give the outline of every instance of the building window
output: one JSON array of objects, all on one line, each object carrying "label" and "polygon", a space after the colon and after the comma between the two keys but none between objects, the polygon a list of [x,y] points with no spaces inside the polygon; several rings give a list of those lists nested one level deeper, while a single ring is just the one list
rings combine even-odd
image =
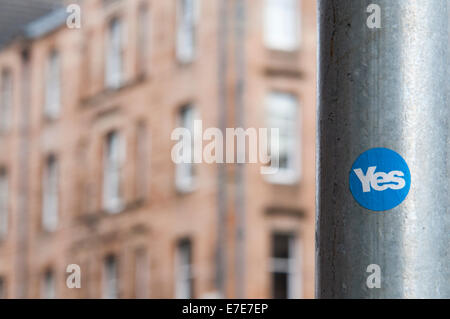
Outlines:
[{"label": "building window", "polygon": [[196,118],[196,112],[194,108],[190,105],[186,105],[180,109],[179,118],[179,123],[180,127],[185,129],[189,132],[189,136],[183,135],[182,138],[189,138],[189,141],[183,142],[183,151],[181,155],[183,159],[182,158],[182,162],[176,165],[176,187],[178,191],[183,192],[189,192],[193,190],[195,177],[194,154],[194,122]]},{"label": "building window", "polygon": [[54,274],[52,270],[47,270],[44,274],[42,281],[41,292],[41,298],[44,299],[52,299],[56,298],[56,292]]},{"label": "building window", "polygon": [[45,116],[48,118],[55,119],[59,116],[60,110],[61,98],[60,63],[60,59],[59,55],[57,51],[52,51],[48,58],[47,64],[45,94]]},{"label": "building window", "polygon": [[107,88],[111,89],[115,89],[119,88],[122,84],[123,80],[123,48],[124,50],[122,24],[119,18],[113,18],[109,24],[107,39],[106,64],[105,71],[106,69],[105,79],[105,83]]},{"label": "building window", "polygon": [[292,51],[297,49],[299,45],[300,31],[300,16],[298,11],[299,5],[299,0],[265,0],[264,17],[264,33],[265,43],[267,47],[274,50],[287,51]]},{"label": "building window", "polygon": [[0,277],[0,299],[6,299],[6,283],[4,278],[2,277]]},{"label": "building window", "polygon": [[[269,147],[270,153],[271,165],[278,168],[277,172],[266,176],[268,180],[275,183],[290,184],[297,182],[300,176],[301,158],[300,128],[298,124],[298,103],[297,99],[294,95],[286,93],[274,92],[267,97],[266,105],[268,126],[271,130]],[[272,134],[272,129],[278,129],[279,135],[277,139],[276,134]],[[278,145],[278,152],[270,147],[274,147]]]},{"label": "building window", "polygon": [[143,249],[136,250],[135,261],[135,295],[136,299],[145,299],[149,297],[149,270],[150,264],[149,266],[148,256],[147,252]]},{"label": "building window", "polygon": [[9,194],[8,175],[6,170],[0,168],[0,239],[3,239],[7,235],[8,229],[8,224],[9,211],[8,198]]},{"label": "building window", "polygon": [[109,255],[111,256],[106,257],[104,261],[104,268],[103,275],[104,273],[103,282],[103,299],[116,299],[119,297],[118,280],[118,270],[117,261],[115,256]]},{"label": "building window", "polygon": [[58,223],[59,198],[58,185],[58,163],[56,158],[52,155],[47,158],[45,165],[43,179],[43,198],[42,217],[42,221],[43,229],[50,232],[55,231],[57,227]]},{"label": "building window", "polygon": [[300,298],[301,285],[300,274],[300,267],[297,256],[297,247],[295,235],[278,233],[273,235],[272,242],[271,270],[272,282],[272,297],[275,299],[285,299]]},{"label": "building window", "polygon": [[137,197],[140,199],[146,198],[148,191],[148,177],[150,169],[149,156],[150,149],[149,144],[149,136],[146,125],[143,123],[139,123],[137,127],[136,138],[136,183]]},{"label": "building window", "polygon": [[103,192],[103,208],[110,213],[119,213],[123,208],[122,173],[125,161],[125,142],[118,132],[114,131],[107,134],[105,143],[104,152]]},{"label": "building window", "polygon": [[193,284],[192,261],[192,249],[190,240],[183,240],[177,245],[175,272],[175,297],[178,299],[189,299],[193,298]]},{"label": "building window", "polygon": [[1,75],[0,86],[1,84],[0,99],[0,132],[4,132],[8,130],[11,126],[12,104],[13,93],[12,76],[10,71],[4,70]]},{"label": "building window", "polygon": [[147,66],[149,57],[149,40],[150,42],[149,35],[151,30],[149,11],[146,5],[141,5],[139,9],[138,20],[138,65],[139,73],[143,73],[147,70]]},{"label": "building window", "polygon": [[195,55],[195,39],[196,27],[198,12],[198,0],[177,0],[177,40],[176,47],[177,59],[182,63],[189,63],[194,59]]}]

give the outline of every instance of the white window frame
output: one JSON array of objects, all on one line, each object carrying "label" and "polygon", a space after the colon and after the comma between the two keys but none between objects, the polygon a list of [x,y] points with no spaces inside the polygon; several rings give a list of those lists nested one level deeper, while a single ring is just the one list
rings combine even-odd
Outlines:
[{"label": "white window frame", "polygon": [[46,117],[51,119],[55,119],[59,117],[60,112],[61,108],[61,58],[59,52],[55,50],[53,50],[48,57],[46,73],[45,92],[45,107],[44,112]]},{"label": "white window frame", "polygon": [[[176,10],[177,14],[176,19],[176,57],[179,62],[185,64],[192,62],[196,56],[197,28],[200,12],[200,0],[177,0]],[[186,10],[187,5],[191,5],[191,10]]]},{"label": "white window frame", "polygon": [[53,271],[49,270],[44,273],[42,280],[41,287],[41,299],[55,299],[56,297],[56,286],[55,275]]},{"label": "white window frame", "polygon": [[301,36],[301,14],[299,14],[299,8],[301,8],[301,0],[264,0],[264,40],[266,47],[273,50],[291,52],[299,49]]},{"label": "white window frame", "polygon": [[0,83],[1,87],[0,96],[0,132],[5,132],[9,130],[11,126],[12,115],[13,93],[13,85],[12,72],[6,69],[1,72],[1,78]]},{"label": "white window frame", "polygon": [[135,259],[135,295],[136,299],[145,299],[149,298],[149,275],[150,267],[147,250],[143,249],[136,250]]},{"label": "white window frame", "polygon": [[[293,234],[278,232],[273,234],[272,241],[274,241],[276,235],[284,236],[288,236],[288,252],[288,258],[276,258],[272,255],[270,263],[272,280],[274,280],[274,273],[283,273],[287,275],[287,299],[297,299],[302,298],[302,284],[301,267],[302,267],[300,254],[299,253],[299,241],[297,237]],[[274,245],[274,242],[271,244]]]},{"label": "white window frame", "polygon": [[43,175],[42,188],[43,192],[42,211],[42,225],[44,230],[48,232],[54,232],[57,228],[58,224],[59,206],[59,164],[57,158],[51,154],[46,160]]},{"label": "white window frame", "polygon": [[[292,185],[298,183],[301,177],[302,157],[302,137],[301,130],[302,128],[301,109],[299,101],[296,95],[289,93],[278,91],[274,91],[269,93],[266,99],[266,111],[267,125],[269,129],[279,129],[278,141],[275,141],[276,136],[271,134],[269,138],[270,143],[268,148],[270,151],[270,146],[277,144],[279,147],[279,160],[285,152],[288,163],[286,167],[280,167],[276,173],[264,175],[267,181],[275,184]],[[284,109],[286,112],[284,115],[279,111]],[[281,164],[279,161],[271,160],[271,162]],[[276,153],[269,155],[276,156]]]},{"label": "white window frame", "polygon": [[9,185],[8,172],[4,169],[0,169],[0,240],[5,238],[8,234],[9,212]]},{"label": "white window frame", "polygon": [[119,293],[118,264],[117,257],[110,255],[104,259],[103,270],[103,286],[102,293],[103,299],[119,299]]},{"label": "white window frame", "polygon": [[124,26],[123,22],[118,16],[109,21],[107,30],[106,43],[105,74],[105,85],[107,89],[118,89],[123,85],[124,79],[124,49],[125,45],[124,36]]},{"label": "white window frame", "polygon": [[111,131],[106,136],[104,145],[103,166],[103,207],[109,214],[116,214],[122,211],[124,207],[123,194],[123,171],[126,158],[126,145],[125,138],[117,131]]},{"label": "white window frame", "polygon": [[196,169],[194,161],[194,146],[195,142],[194,140],[195,136],[194,131],[194,122],[198,119],[198,115],[195,107],[191,104],[187,104],[180,109],[178,117],[179,126],[186,129],[190,131],[190,142],[183,146],[191,146],[188,150],[183,147],[183,152],[191,153],[190,154],[191,159],[190,163],[183,162],[176,164],[175,179],[176,189],[181,193],[188,193],[194,191],[195,187],[195,169]]},{"label": "white window frame", "polygon": [[192,262],[193,258],[192,253],[192,244],[190,240],[184,240],[178,243],[176,252],[175,261],[175,299],[189,299],[193,298],[193,267]]}]

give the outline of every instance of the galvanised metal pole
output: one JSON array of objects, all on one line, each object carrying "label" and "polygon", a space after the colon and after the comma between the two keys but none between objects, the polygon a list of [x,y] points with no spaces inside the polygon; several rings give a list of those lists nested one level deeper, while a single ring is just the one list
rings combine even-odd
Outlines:
[{"label": "galvanised metal pole", "polygon": [[[217,222],[216,227],[217,231],[215,261],[216,261],[215,282],[217,290],[222,298],[226,298],[227,264],[227,244],[226,240],[227,226],[227,211],[228,207],[227,202],[228,198],[227,185],[227,171],[225,163],[218,163],[217,190]],[[218,54],[218,120],[218,124],[222,132],[226,132],[227,122],[228,107],[227,88],[228,50],[229,38],[229,20],[228,3],[224,0],[218,1]],[[225,155],[225,144],[222,151]]]},{"label": "galvanised metal pole", "polygon": [[320,298],[450,298],[450,174],[449,129],[450,114],[449,91],[449,24],[450,0],[319,0],[319,99],[317,226],[316,258],[317,263],[316,296]]}]

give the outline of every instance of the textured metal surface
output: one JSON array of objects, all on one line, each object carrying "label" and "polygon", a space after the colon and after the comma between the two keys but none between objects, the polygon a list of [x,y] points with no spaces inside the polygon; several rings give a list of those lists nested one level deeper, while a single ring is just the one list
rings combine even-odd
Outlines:
[{"label": "textured metal surface", "polygon": [[[450,177],[449,126],[450,116],[449,93],[449,24],[450,0],[379,0],[375,1],[351,0],[319,0],[319,95],[318,172],[316,255],[317,261],[316,295],[320,298],[450,298]],[[353,161],[363,152],[374,147],[385,147],[400,153],[407,162],[411,171],[412,180],[410,193],[402,204],[387,212],[373,212],[359,206],[350,193],[348,177]],[[382,9],[382,29],[369,29],[365,23],[369,15],[365,9],[372,3],[377,3]],[[381,266],[381,289],[370,289],[366,286],[367,268],[371,263]]]}]

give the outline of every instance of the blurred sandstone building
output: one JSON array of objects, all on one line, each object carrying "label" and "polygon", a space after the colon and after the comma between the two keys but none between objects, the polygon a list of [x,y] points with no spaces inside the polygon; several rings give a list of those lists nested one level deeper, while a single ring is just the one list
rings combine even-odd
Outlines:
[{"label": "blurred sandstone building", "polygon": [[[81,29],[71,29],[66,24],[66,7],[58,0],[0,0],[0,298],[208,298],[212,297],[275,298],[312,298],[314,282],[315,76],[316,11],[315,0],[81,0]],[[171,159],[171,132],[178,127],[192,128],[193,118],[201,119],[204,127],[280,128],[280,172],[266,177],[260,174],[261,164],[175,164]],[[72,263],[81,266],[81,289],[68,289],[66,267]]]}]

